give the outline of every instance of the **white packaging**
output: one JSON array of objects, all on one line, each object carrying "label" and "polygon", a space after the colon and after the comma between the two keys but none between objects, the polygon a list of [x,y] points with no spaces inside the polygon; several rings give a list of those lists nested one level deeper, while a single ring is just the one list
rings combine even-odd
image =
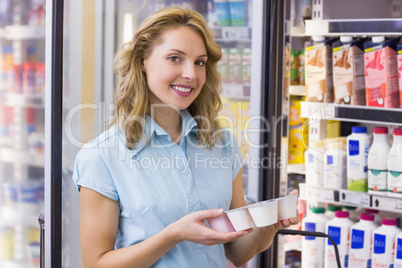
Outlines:
[{"label": "white packaging", "polygon": [[374,215],[370,214],[362,213],[360,216],[360,221],[357,223],[351,226],[350,230],[351,234],[351,239],[349,251],[349,263],[348,267],[361,268],[366,268],[371,266],[372,237],[372,231],[380,226],[374,223]]},{"label": "white packaging", "polygon": [[395,243],[396,243],[395,247],[396,253],[395,251],[394,268],[402,268],[402,232],[401,232],[397,234],[395,238]]},{"label": "white packaging", "polygon": [[[324,263],[324,258],[325,238],[320,237],[302,236],[302,268],[319,268],[323,267]],[[325,232],[325,225],[330,219],[324,215],[325,209],[322,207],[318,207],[316,208],[312,208],[310,213],[303,220],[303,225],[302,229],[307,231],[318,232]]]},{"label": "white packaging", "polygon": [[325,213],[325,216],[329,218],[330,219],[331,219],[335,218],[335,212],[338,211],[342,210],[342,207],[341,206],[331,205],[327,205],[327,209]]},{"label": "white packaging", "polygon": [[373,238],[372,261],[372,268],[388,267],[392,267],[394,262],[395,248],[395,238],[398,233],[402,231],[401,229],[397,227],[397,219],[382,219],[382,225],[378,228],[373,231]]},{"label": "white packaging", "polygon": [[308,150],[305,151],[305,176],[306,184],[317,187],[323,187],[322,173],[323,175],[323,165],[324,145],[324,141],[310,141]]},{"label": "white packaging", "polygon": [[324,188],[333,189],[347,189],[346,159],[346,149],[345,151],[346,138],[333,139],[329,139],[327,142],[327,149],[323,157],[324,162],[323,175],[323,184]]},{"label": "white packaging", "polygon": [[358,212],[356,207],[344,205],[342,207],[342,211],[348,211],[349,213],[349,219],[353,221],[354,222],[358,222],[360,218],[360,214],[362,214]]},{"label": "white packaging", "polygon": [[366,127],[358,126],[352,128],[352,134],[347,137],[347,179],[348,183],[347,188],[354,191],[367,192],[368,167],[367,165],[368,157],[368,153],[371,143],[371,137],[367,133]]},{"label": "white packaging", "polygon": [[[349,213],[346,211],[335,211],[335,218],[326,223],[326,232],[334,241],[337,245],[339,253],[339,257],[341,262],[342,267],[348,267],[348,257],[350,233],[350,226],[355,223],[348,219]],[[334,247],[332,243],[329,239],[326,239],[325,248],[325,259],[324,268],[337,268],[336,257]]]},{"label": "white packaging", "polygon": [[370,148],[368,158],[368,192],[371,194],[383,195],[387,195],[387,163],[388,155],[390,148],[388,137],[388,127],[375,127],[373,130],[373,142]]},{"label": "white packaging", "polygon": [[389,152],[388,157],[388,174],[387,178],[388,188],[388,195],[390,196],[397,197],[401,198],[402,196],[402,142],[402,129],[394,129],[393,134],[393,144]]}]

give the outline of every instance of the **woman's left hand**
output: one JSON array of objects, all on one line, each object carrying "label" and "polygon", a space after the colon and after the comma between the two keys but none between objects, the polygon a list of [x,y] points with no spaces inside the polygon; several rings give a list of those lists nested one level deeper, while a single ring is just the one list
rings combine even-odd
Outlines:
[{"label": "woman's left hand", "polygon": [[[288,219],[280,220],[275,224],[271,227],[273,227],[278,230],[284,229],[289,227],[289,226],[298,224],[299,222],[299,213],[297,209],[296,210],[296,217],[295,217]],[[298,195],[298,190],[294,189],[290,194],[291,195]]]}]

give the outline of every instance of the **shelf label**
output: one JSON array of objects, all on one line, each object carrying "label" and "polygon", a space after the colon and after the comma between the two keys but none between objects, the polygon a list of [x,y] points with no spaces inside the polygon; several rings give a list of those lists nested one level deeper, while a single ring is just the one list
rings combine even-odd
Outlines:
[{"label": "shelf label", "polygon": [[402,212],[402,199],[386,197],[378,196],[372,196],[372,201],[373,201],[372,206],[374,209],[385,210],[400,213]]},{"label": "shelf label", "polygon": [[326,189],[322,189],[314,188],[303,185],[303,187],[301,184],[300,189],[300,198],[304,200],[309,200],[325,202],[332,202],[336,201],[334,197],[334,190]]},{"label": "shelf label", "polygon": [[250,39],[249,38],[249,32],[247,27],[224,27],[226,28],[222,28],[222,38],[225,39],[246,40]]},{"label": "shelf label", "polygon": [[370,206],[370,195],[366,193],[353,192],[345,190],[340,190],[340,192],[339,201],[359,206]]}]

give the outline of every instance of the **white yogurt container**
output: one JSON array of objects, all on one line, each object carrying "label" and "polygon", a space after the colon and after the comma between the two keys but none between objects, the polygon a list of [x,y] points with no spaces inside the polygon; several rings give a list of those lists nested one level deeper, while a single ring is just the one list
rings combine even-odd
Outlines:
[{"label": "white yogurt container", "polygon": [[297,199],[298,195],[290,195],[288,196],[275,199],[278,200],[278,220],[280,220],[289,219],[297,216]]},{"label": "white yogurt container", "polygon": [[274,199],[275,200],[268,200],[260,202],[247,206],[247,207],[252,218],[254,222],[257,227],[261,227],[268,226],[274,224],[278,221],[278,200]]},{"label": "white yogurt container", "polygon": [[238,231],[245,230],[250,228],[257,227],[256,226],[253,220],[247,207],[241,207],[239,208],[227,211],[226,213],[235,230]]},{"label": "white yogurt container", "polygon": [[231,232],[235,231],[235,230],[226,213],[226,212],[221,215],[222,216],[207,219],[207,221],[212,229],[223,232]]}]

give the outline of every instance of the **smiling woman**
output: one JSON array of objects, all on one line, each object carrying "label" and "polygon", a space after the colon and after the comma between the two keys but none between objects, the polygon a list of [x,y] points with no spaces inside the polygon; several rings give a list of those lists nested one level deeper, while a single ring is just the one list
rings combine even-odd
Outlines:
[{"label": "smiling woman", "polygon": [[81,242],[85,267],[156,267],[160,268],[181,267],[225,267],[225,257],[238,266],[242,266],[256,254],[268,248],[277,230],[298,222],[297,218],[286,219],[273,225],[256,229],[227,232],[219,232],[208,227],[205,220],[221,216],[225,210],[235,209],[246,205],[242,185],[241,153],[235,137],[230,132],[222,130],[216,117],[222,105],[219,97],[221,80],[216,68],[221,55],[221,47],[215,43],[213,33],[199,13],[178,7],[162,9],[145,20],[131,42],[127,43],[116,53],[114,69],[116,74],[116,110],[115,121],[111,128],[83,147],[77,155],[73,178],[81,197]]}]

